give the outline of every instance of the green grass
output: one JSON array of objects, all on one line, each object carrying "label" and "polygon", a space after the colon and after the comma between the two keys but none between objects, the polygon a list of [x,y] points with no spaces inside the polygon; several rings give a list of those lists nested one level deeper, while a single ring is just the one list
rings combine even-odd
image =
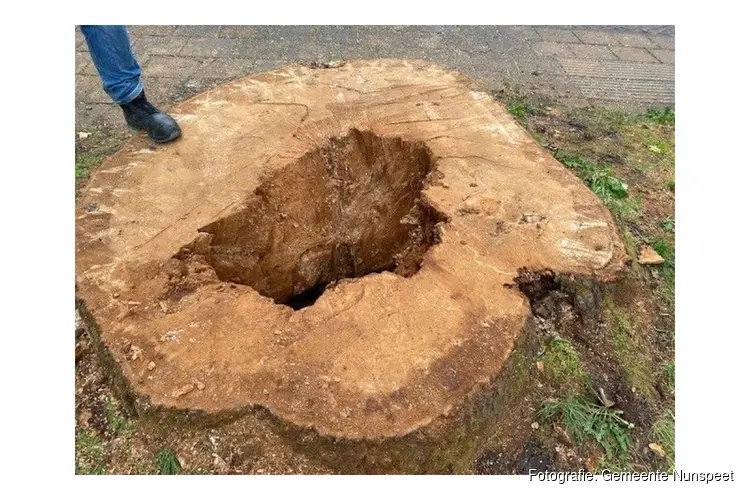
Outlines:
[{"label": "green grass", "polygon": [[673,412],[669,410],[665,410],[656,421],[652,427],[652,437],[656,443],[662,447],[666,455],[666,459],[670,465],[670,469],[674,469],[675,457],[675,417]]},{"label": "green grass", "polygon": [[611,341],[615,357],[625,373],[631,386],[635,387],[642,394],[648,397],[655,396],[654,377],[652,371],[652,361],[648,351],[640,344],[636,342],[636,328],[629,314],[611,305],[608,309],[611,334]]},{"label": "green grass", "polygon": [[626,126],[630,125],[633,121],[633,116],[620,110],[615,110],[598,107],[591,107],[587,108],[570,110],[568,114],[572,122],[577,124],[584,129],[584,138],[587,140],[592,140],[604,138],[620,132]]},{"label": "green grass", "polygon": [[676,392],[675,391],[675,361],[670,361],[663,366],[663,371],[665,378],[666,376],[668,386],[672,393]]},{"label": "green grass", "polygon": [[528,108],[527,104],[518,102],[520,103],[509,104],[508,109],[511,115],[517,118],[522,119],[526,118],[528,112]]},{"label": "green grass", "polygon": [[665,182],[665,187],[672,192],[675,192],[675,181],[674,179],[670,179]]},{"label": "green grass", "polygon": [[645,117],[646,121],[653,123],[664,125],[675,125],[675,112],[673,108],[668,107],[663,109],[650,109],[646,112]]},{"label": "green grass", "polygon": [[555,154],[556,158],[567,167],[573,170],[605,204],[617,218],[623,221],[627,221],[637,213],[640,207],[640,199],[629,197],[628,190],[628,184],[614,176],[609,165],[591,162],[579,156],[558,149]]},{"label": "green grass", "polygon": [[672,243],[662,239],[656,239],[651,242],[652,248],[664,258],[665,262],[660,266],[666,266],[664,267],[673,270],[675,265],[675,249]]},{"label": "green grass", "polygon": [[660,222],[660,225],[663,230],[667,232],[674,233],[675,231],[675,222],[674,218],[671,216],[664,219]]},{"label": "green grass", "polygon": [[653,153],[660,156],[667,155],[674,149],[665,139],[652,138],[647,145],[648,149]]},{"label": "green grass", "polygon": [[75,179],[84,179],[88,177],[93,169],[97,167],[101,163],[105,156],[106,155],[96,152],[84,152],[76,155],[75,168]]},{"label": "green grass", "polygon": [[160,451],[156,457],[156,464],[160,475],[175,475],[181,473],[181,468],[175,452],[172,450],[167,448]]},{"label": "green grass", "polygon": [[672,242],[659,238],[650,242],[651,246],[659,255],[663,257],[665,261],[657,267],[663,279],[657,291],[660,298],[665,305],[670,308],[674,308],[675,282],[675,248]]},{"label": "green grass", "polygon": [[607,461],[616,463],[625,462],[632,442],[628,431],[632,425],[621,417],[622,411],[611,408],[605,408],[580,396],[569,396],[561,400],[546,401],[540,411],[540,417],[548,421],[557,418],[561,419],[569,433],[579,444],[588,439],[592,439],[604,450]]},{"label": "green grass", "polygon": [[132,423],[128,419],[124,418],[118,410],[115,404],[110,401],[107,401],[106,408],[106,416],[108,424],[115,434],[121,434],[129,432],[133,427]]},{"label": "green grass", "polygon": [[104,474],[104,449],[100,438],[87,430],[82,430],[76,435],[75,452],[75,470],[76,474],[93,475],[97,475]]},{"label": "green grass", "polygon": [[128,138],[130,134],[122,132],[116,132],[109,128],[93,127],[90,131],[90,135],[84,139],[76,138],[75,159],[75,177],[77,185],[83,184],[97,166],[100,165],[105,158],[117,151]]},{"label": "green grass", "polygon": [[559,386],[567,388],[571,388],[585,385],[586,379],[586,375],[581,367],[578,354],[573,346],[568,341],[558,337],[551,337],[545,345],[544,351],[540,359],[544,364],[544,374]]},{"label": "green grass", "polygon": [[502,90],[494,91],[492,94],[494,98],[502,102],[510,114],[525,124],[527,118],[531,115],[539,114],[541,112],[538,104],[534,104],[530,98],[524,94],[519,88],[508,85],[507,87]]},{"label": "green grass", "polygon": [[624,222],[632,220],[636,216],[639,211],[641,206],[641,202],[640,198],[635,198],[630,197],[622,199],[612,199],[604,202],[617,219]]},{"label": "green grass", "polygon": [[610,167],[605,164],[596,164],[586,160],[578,156],[559,150],[556,153],[556,158],[569,168],[575,171],[578,176],[587,183],[593,192],[603,200],[613,199],[622,199],[628,197],[628,188],[627,184],[613,176]]}]

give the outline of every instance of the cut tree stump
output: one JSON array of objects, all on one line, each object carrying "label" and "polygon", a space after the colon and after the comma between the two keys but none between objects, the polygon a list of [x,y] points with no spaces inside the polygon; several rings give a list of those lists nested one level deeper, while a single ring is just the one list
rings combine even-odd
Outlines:
[{"label": "cut tree stump", "polygon": [[[504,107],[463,76],[425,61],[353,61],[331,70],[293,66],[227,83],[175,106],[171,112],[184,130],[181,140],[155,148],[140,134],[96,170],[76,203],[76,296],[125,396],[142,416],[169,417],[188,415],[189,422],[215,422],[261,408],[291,438],[305,442],[343,471],[442,471],[471,454],[483,432],[513,432],[513,412],[528,389],[522,383],[527,361],[530,303],[514,281],[521,269],[609,281],[616,279],[628,260],[611,215],[594,194],[515,123]],[[514,350],[521,363],[511,363]]]}]

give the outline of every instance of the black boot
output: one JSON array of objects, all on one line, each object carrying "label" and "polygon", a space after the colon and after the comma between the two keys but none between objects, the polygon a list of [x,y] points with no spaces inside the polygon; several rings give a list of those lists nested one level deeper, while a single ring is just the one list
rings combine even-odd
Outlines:
[{"label": "black boot", "polygon": [[161,143],[165,143],[173,140],[181,135],[181,129],[174,119],[165,113],[161,112],[148,101],[145,96],[145,92],[141,92],[140,95],[130,102],[120,106],[123,110],[127,124],[131,128],[136,130],[145,129],[148,135],[154,142]]}]

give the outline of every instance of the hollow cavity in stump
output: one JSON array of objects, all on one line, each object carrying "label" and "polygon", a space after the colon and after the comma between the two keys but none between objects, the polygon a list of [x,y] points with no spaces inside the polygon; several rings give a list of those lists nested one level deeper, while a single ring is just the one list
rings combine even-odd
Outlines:
[{"label": "hollow cavity in stump", "polygon": [[443,218],[419,195],[436,162],[425,143],[378,136],[371,132],[352,129],[346,136],[332,139],[322,146],[308,153],[261,184],[248,199],[242,210],[201,228],[195,251],[203,254],[221,280],[249,285],[263,295],[296,309],[312,305],[328,284],[346,278],[387,271],[408,277],[417,272],[427,249],[439,239],[434,225]]}]

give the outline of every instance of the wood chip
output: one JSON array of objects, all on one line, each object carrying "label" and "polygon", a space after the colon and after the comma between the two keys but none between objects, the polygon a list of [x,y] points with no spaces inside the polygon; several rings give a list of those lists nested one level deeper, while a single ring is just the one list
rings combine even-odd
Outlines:
[{"label": "wood chip", "polygon": [[178,398],[183,396],[189,393],[194,389],[194,385],[192,384],[188,384],[172,392],[171,395],[172,398]]},{"label": "wood chip", "polygon": [[654,249],[649,246],[645,246],[640,251],[638,259],[638,263],[642,265],[658,265],[664,263],[664,258],[659,255]]}]

